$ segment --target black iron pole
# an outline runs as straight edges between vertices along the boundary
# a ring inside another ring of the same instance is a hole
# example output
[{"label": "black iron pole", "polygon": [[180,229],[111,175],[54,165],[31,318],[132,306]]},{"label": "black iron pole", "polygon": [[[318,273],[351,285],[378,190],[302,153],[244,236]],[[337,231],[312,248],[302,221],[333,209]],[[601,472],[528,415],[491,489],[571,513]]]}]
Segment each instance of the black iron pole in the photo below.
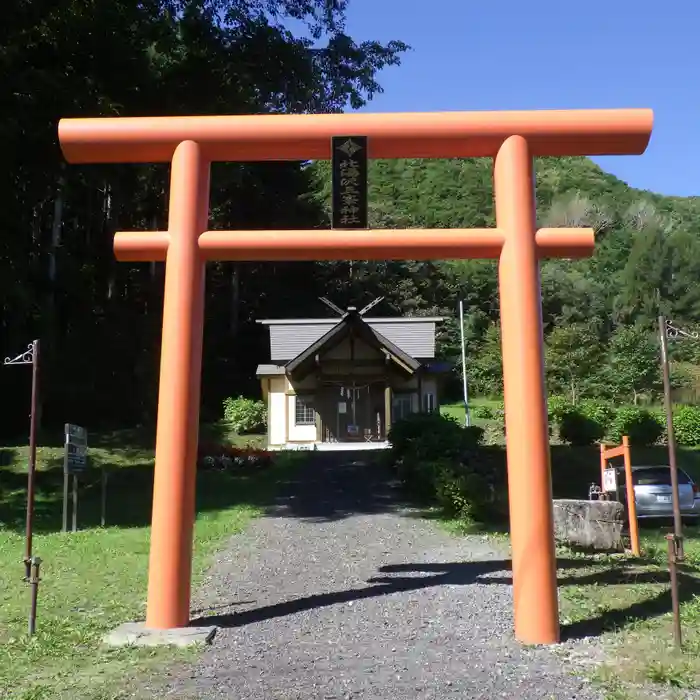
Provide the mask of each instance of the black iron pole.
[{"label": "black iron pole", "polygon": [[667,436],[669,463],[671,478],[673,510],[674,532],[677,543],[677,561],[684,561],[683,529],[680,505],[675,437],[673,425],[673,414],[668,353],[668,346],[667,323],[666,319],[663,315],[658,317],[661,348],[661,361],[663,378],[664,400],[667,428]]},{"label": "black iron pole", "polygon": [[38,557],[32,557],[30,564],[30,575],[28,579],[31,589],[30,612],[28,623],[28,633],[30,637],[35,633],[36,627],[37,608],[38,596],[38,590],[40,579],[40,569],[41,559]]},{"label": "black iron pole", "polygon": [[40,420],[39,415],[39,378],[40,356],[40,341],[37,339],[28,345],[28,349],[14,358],[8,357],[4,359],[3,365],[7,366],[32,364],[32,375],[30,411],[29,448],[27,483],[26,521],[25,528],[25,550],[24,557],[25,573],[24,577],[25,581],[29,581],[31,577],[31,571],[35,490],[37,438]]},{"label": "black iron pole", "polygon": [[679,595],[678,572],[678,542],[675,535],[668,533],[666,537],[668,548],[668,562],[670,578],[670,588],[672,604],[673,628],[674,644],[679,650],[682,646],[682,636]]},{"label": "black iron pole", "polygon": [[40,343],[38,339],[33,341],[32,348],[32,374],[29,443],[29,453],[27,483],[27,495],[25,537],[25,578],[29,581],[31,574],[31,567],[33,536],[33,527],[35,492],[37,435],[38,429],[39,377]]}]

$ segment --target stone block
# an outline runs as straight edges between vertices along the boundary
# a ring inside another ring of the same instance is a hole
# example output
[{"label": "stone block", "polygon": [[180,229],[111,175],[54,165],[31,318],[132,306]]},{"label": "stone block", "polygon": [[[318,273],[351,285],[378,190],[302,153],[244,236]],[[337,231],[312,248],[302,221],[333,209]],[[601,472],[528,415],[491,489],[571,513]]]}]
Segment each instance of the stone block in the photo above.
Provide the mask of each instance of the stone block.
[{"label": "stone block", "polygon": [[553,500],[555,542],[559,544],[605,552],[624,551],[622,532],[625,520],[625,512],[623,504],[617,501],[562,499]]},{"label": "stone block", "polygon": [[163,630],[147,628],[143,623],[129,622],[121,625],[106,636],[103,641],[107,646],[156,646],[171,645],[182,647],[211,643],[217,629],[216,627],[196,627],[196,626]]}]

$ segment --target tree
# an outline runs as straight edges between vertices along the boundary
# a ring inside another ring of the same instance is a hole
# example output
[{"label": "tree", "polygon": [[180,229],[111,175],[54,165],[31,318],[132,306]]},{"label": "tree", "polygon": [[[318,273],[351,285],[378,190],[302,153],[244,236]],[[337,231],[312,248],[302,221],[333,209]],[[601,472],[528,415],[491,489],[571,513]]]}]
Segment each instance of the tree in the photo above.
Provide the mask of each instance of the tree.
[{"label": "tree", "polygon": [[467,357],[467,370],[470,386],[476,394],[480,394],[488,396],[493,396],[501,394],[503,389],[502,353],[500,325],[491,323],[486,330],[479,344],[469,345]]},{"label": "tree", "polygon": [[[0,347],[8,354],[35,337],[42,337],[42,388],[45,424],[64,422],[67,415],[91,425],[149,420],[155,409],[162,300],[162,265],[115,263],[111,240],[116,229],[162,229],[166,224],[168,169],[160,166],[65,166],[55,140],[59,117],[102,116],[332,112],[363,105],[382,89],[377,79],[383,66],[397,65],[406,46],[401,42],[354,41],[344,29],[347,0],[67,0],[63,3],[13,0],[7,7],[0,30],[0,67],[7,78],[0,113],[2,235],[0,239]],[[249,264],[219,263],[208,266],[207,290],[209,311],[204,350],[203,408],[218,413],[223,396],[255,390],[254,367],[266,350],[266,339],[254,322],[260,316],[307,312],[322,289],[313,264]],[[322,212],[306,197],[312,185],[300,162],[214,165],[212,183],[212,221],[220,228],[307,228],[319,225]],[[0,394],[17,396],[22,389],[17,373],[0,373]],[[18,421],[3,421],[3,431],[23,427],[24,411],[5,401],[2,412]],[[294,309],[289,309],[286,290],[294,288]]]},{"label": "tree", "polygon": [[608,361],[606,381],[616,399],[627,399],[631,396],[636,406],[640,394],[657,392],[661,385],[658,342],[649,330],[639,325],[618,327],[612,335],[609,342]]},{"label": "tree", "polygon": [[546,371],[550,389],[568,395],[574,405],[585,393],[591,393],[600,374],[603,355],[601,345],[596,331],[590,324],[574,323],[569,325],[558,326],[553,329],[546,339]]}]

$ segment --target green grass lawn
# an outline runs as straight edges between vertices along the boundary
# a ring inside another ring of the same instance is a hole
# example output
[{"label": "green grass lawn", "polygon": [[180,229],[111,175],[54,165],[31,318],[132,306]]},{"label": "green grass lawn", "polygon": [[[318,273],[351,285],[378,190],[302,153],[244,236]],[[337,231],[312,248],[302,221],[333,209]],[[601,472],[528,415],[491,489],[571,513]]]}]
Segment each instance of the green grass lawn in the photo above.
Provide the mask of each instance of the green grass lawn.
[{"label": "green grass lawn", "polygon": [[[42,559],[36,636],[29,639],[26,632],[29,607],[29,587],[23,582],[24,518],[26,491],[26,448],[0,447],[0,697],[16,700],[115,700],[127,696],[130,681],[151,665],[188,657],[192,653],[172,650],[101,649],[100,636],[121,622],[142,619],[145,611],[153,458],[152,441],[142,430],[89,436],[94,472],[82,479],[77,533],[61,533],[62,447],[39,448],[34,554]],[[195,582],[201,576],[216,548],[229,536],[241,530],[265,503],[269,503],[281,476],[291,466],[289,455],[280,455],[272,468],[254,473],[206,471],[198,472],[194,567]],[[110,471],[106,528],[99,527],[99,468],[105,465]],[[221,426],[209,430],[213,434],[221,438]],[[241,441],[259,443],[259,437]]]},{"label": "green grass lawn", "polygon": [[[501,402],[497,400],[479,398],[470,401],[470,414],[471,424],[483,428],[484,432],[484,440],[486,444],[501,445],[505,443],[505,435],[503,425],[503,420],[495,417],[490,417],[484,418],[479,415],[481,408],[486,409],[487,415],[494,414],[499,410]],[[451,417],[457,420],[461,425],[465,425],[465,408],[463,403],[453,403],[440,406],[440,411],[443,415]]]},{"label": "green grass lawn", "polygon": [[564,633],[574,635],[602,635],[608,653],[605,663],[595,670],[595,677],[605,690],[607,700],[652,700],[664,692],[672,693],[661,697],[687,698],[690,690],[700,689],[700,530],[690,526],[686,530],[686,560],[680,575],[681,614],[684,642],[682,653],[677,652],[673,645],[671,604],[666,544],[663,536],[670,528],[656,529],[642,528],[643,556],[639,560],[630,556],[582,555],[561,551],[559,576],[560,606]]}]

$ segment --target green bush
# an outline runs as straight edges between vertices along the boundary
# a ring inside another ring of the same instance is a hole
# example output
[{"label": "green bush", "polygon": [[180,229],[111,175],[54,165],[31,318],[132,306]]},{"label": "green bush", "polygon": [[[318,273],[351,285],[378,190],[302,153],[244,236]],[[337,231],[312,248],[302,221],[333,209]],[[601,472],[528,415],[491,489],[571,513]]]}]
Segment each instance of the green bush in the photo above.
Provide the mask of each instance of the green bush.
[{"label": "green bush", "polygon": [[608,434],[609,438],[616,443],[620,443],[624,435],[628,436],[633,446],[647,446],[655,444],[663,434],[664,428],[655,415],[648,410],[632,406],[619,408],[612,420]]},{"label": "green bush", "polygon": [[477,449],[481,444],[484,432],[480,427],[464,428],[453,418],[432,414],[414,414],[394,424],[390,433],[392,459],[405,486],[416,496],[427,502],[434,502],[450,517],[456,517],[469,522],[488,520],[496,510],[493,482],[494,474],[486,460],[481,459]]},{"label": "green bush", "polygon": [[246,434],[262,432],[265,428],[267,423],[267,409],[264,402],[253,400],[240,396],[237,398],[228,397],[223,401],[224,414],[224,418],[238,434]]},{"label": "green bush", "polygon": [[700,407],[692,406],[681,406],[674,409],[673,424],[675,437],[678,444],[686,446],[696,446],[700,445]]},{"label": "green bush", "polygon": [[548,400],[548,418],[551,423],[560,423],[563,415],[572,410],[572,404],[565,396],[550,396]]},{"label": "green bush", "polygon": [[489,406],[483,405],[476,405],[470,408],[470,413],[472,417],[479,419],[493,419],[495,414],[493,410]]},{"label": "green bush", "polygon": [[575,446],[585,446],[590,445],[602,439],[605,433],[605,429],[603,425],[589,417],[579,410],[570,409],[562,415],[559,424],[559,434],[562,441]]},{"label": "green bush", "polygon": [[454,418],[435,412],[433,413],[415,413],[395,423],[391,428],[388,438],[392,446],[392,452],[397,462],[407,456],[413,459],[432,461],[441,458],[458,460],[481,444],[484,430],[477,426],[463,427]]},{"label": "green bush", "polygon": [[605,432],[615,416],[615,409],[613,405],[605,401],[597,399],[584,399],[579,403],[578,408],[582,415],[597,423],[604,428]]},{"label": "green bush", "polygon": [[438,463],[433,466],[435,497],[438,504],[446,515],[450,517],[455,517],[468,522],[482,522],[488,519],[490,514],[490,497],[491,491],[488,483],[481,475],[464,470],[460,471],[448,464]]}]

